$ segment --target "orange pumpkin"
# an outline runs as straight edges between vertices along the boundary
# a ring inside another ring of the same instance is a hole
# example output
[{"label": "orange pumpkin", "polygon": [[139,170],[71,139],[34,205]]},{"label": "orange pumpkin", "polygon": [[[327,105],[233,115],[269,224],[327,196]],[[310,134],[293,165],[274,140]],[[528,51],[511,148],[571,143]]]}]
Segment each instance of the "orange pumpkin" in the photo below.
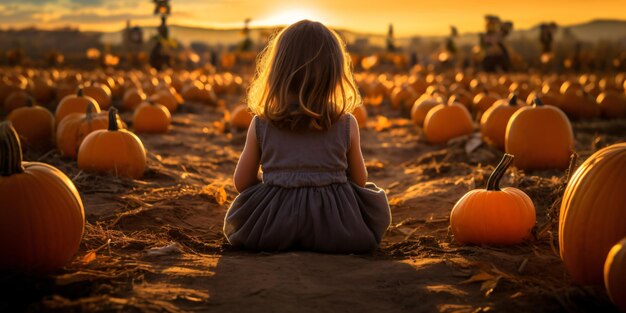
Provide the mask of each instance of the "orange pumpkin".
[{"label": "orange pumpkin", "polygon": [[575,88],[568,88],[560,97],[558,106],[569,116],[575,119],[589,119],[594,118],[600,115],[600,108],[595,101],[590,95],[579,89]]},{"label": "orange pumpkin", "polygon": [[98,104],[101,109],[104,110],[108,109],[111,105],[111,101],[112,96],[110,88],[107,85],[96,82],[90,82],[92,83],[87,83],[82,87],[84,96],[93,98]]},{"label": "orange pumpkin", "polygon": [[521,106],[516,95],[512,94],[508,101],[499,101],[485,111],[480,120],[480,128],[483,138],[489,143],[500,149],[504,149],[506,129],[509,119]]},{"label": "orange pumpkin", "polygon": [[54,88],[52,80],[44,77],[39,77],[32,80],[32,93],[34,98],[38,101],[45,103],[53,99],[54,93]]},{"label": "orange pumpkin", "polygon": [[24,143],[28,146],[42,151],[46,151],[53,147],[54,121],[54,116],[45,108],[33,104],[32,99],[28,99],[27,106],[18,108],[14,110],[7,116],[7,120],[10,121]]},{"label": "orange pumpkin", "polygon": [[359,106],[355,108],[355,109],[352,113],[356,119],[359,126],[359,128],[366,128],[367,126],[367,122],[368,116],[367,109],[363,106]]},{"label": "orange pumpkin", "polygon": [[135,110],[133,117],[133,129],[138,133],[163,133],[167,132],[171,123],[171,118],[170,111],[164,106],[151,100],[143,103]]},{"label": "orange pumpkin", "polygon": [[514,157],[506,153],[503,158],[489,178],[486,189],[475,189],[465,194],[455,205],[450,214],[450,226],[455,239],[458,243],[490,244],[507,245],[520,243],[531,235],[531,231],[536,222],[536,211],[532,200],[521,190],[511,187],[500,189],[499,182],[512,162]]},{"label": "orange pumpkin", "polygon": [[436,96],[427,95],[425,94],[416,100],[412,108],[411,113],[411,118],[414,124],[419,127],[423,127],[424,121],[429,111],[436,106],[444,103],[443,98]]},{"label": "orange pumpkin", "polygon": [[597,96],[596,100],[604,116],[611,118],[621,118],[626,117],[626,95],[621,95],[614,91],[607,91],[601,93]]},{"label": "orange pumpkin", "polygon": [[474,128],[471,117],[467,109],[461,104],[454,103],[450,104],[440,104],[432,108],[426,115],[424,123],[424,130],[425,140],[431,144],[443,144],[453,138],[471,134],[474,130]]},{"label": "orange pumpkin", "polygon": [[141,90],[137,88],[131,88],[125,92],[122,101],[122,106],[124,110],[130,111],[134,110],[143,102],[147,99],[146,94]]},{"label": "orange pumpkin", "polygon": [[393,89],[390,95],[391,104],[392,108],[397,109],[410,109],[410,108],[418,97],[418,95],[412,87],[408,84],[402,84],[404,85],[397,86]]},{"label": "orange pumpkin", "polygon": [[231,114],[231,118],[230,120],[231,126],[237,129],[247,129],[251,123],[254,116],[248,111],[248,107],[245,105],[237,105],[233,110]]},{"label": "orange pumpkin", "polygon": [[80,195],[70,179],[59,170],[47,164],[36,162],[23,162],[20,144],[17,134],[9,122],[2,122],[0,126],[0,184],[0,244],[0,271],[47,272],[60,268],[67,263],[78,250],[84,228],[84,210]]},{"label": "orange pumpkin", "polygon": [[480,112],[484,112],[490,107],[497,101],[501,99],[499,95],[485,91],[476,95],[473,99],[473,106],[475,111]]},{"label": "orange pumpkin", "polygon": [[174,113],[177,109],[180,104],[182,104],[182,98],[177,94],[173,94],[168,91],[159,91],[150,97],[150,100],[160,104],[167,108],[170,113]]},{"label": "orange pumpkin", "polygon": [[544,106],[540,99],[536,97],[535,105],[521,108],[511,116],[507,125],[505,139],[505,152],[515,155],[515,166],[521,169],[536,169],[567,168],[574,145],[573,130],[568,118],[559,108],[552,106]]},{"label": "orange pumpkin", "polygon": [[618,308],[625,312],[626,312],[626,237],[611,248],[605,262],[604,269],[604,283],[611,300]]},{"label": "orange pumpkin", "polygon": [[119,129],[117,121],[117,110],[114,108],[109,108],[109,126],[107,130],[95,130],[86,137],[80,146],[78,154],[78,167],[85,172],[106,173],[121,177],[136,179],[142,178],[146,165],[146,152],[140,139],[133,133],[124,129]]},{"label": "orange pumpkin", "polygon": [[626,143],[619,143],[601,149],[588,158],[575,172],[568,183],[561,202],[559,222],[559,238],[560,254],[566,268],[574,280],[583,284],[603,284],[603,268],[606,257],[613,245],[626,236],[626,211],[623,206],[626,202],[626,193],[623,188],[626,184]]},{"label": "orange pumpkin", "polygon": [[[109,123],[108,119],[108,115],[106,112],[94,113],[94,106],[89,104],[85,113],[73,113],[67,116],[57,127],[56,136],[57,147],[61,153],[61,156],[73,159],[76,159],[78,154],[79,148],[85,137],[93,131],[107,128]],[[124,123],[118,119],[118,127],[123,128],[125,127]]]},{"label": "orange pumpkin", "polygon": [[100,108],[97,102],[92,98],[84,95],[82,90],[80,87],[75,95],[70,95],[63,98],[57,107],[55,114],[56,126],[68,115],[72,113],[81,113],[86,112],[88,107],[91,105],[93,106],[93,113],[100,113]]}]

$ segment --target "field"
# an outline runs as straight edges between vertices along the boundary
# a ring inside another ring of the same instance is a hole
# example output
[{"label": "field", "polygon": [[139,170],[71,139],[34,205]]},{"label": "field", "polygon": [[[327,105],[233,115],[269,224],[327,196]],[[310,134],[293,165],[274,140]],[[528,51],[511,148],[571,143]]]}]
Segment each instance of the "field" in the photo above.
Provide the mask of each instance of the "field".
[{"label": "field", "polygon": [[[147,169],[142,179],[134,180],[79,171],[76,161],[63,159],[57,149],[44,153],[27,152],[24,159],[49,163],[67,174],[79,190],[85,207],[86,227],[79,251],[65,268],[44,276],[4,273],[0,277],[4,289],[0,301],[1,311],[142,311],[275,312],[280,311],[323,312],[460,312],[515,311],[554,312],[565,311],[594,312],[615,310],[603,288],[582,286],[572,282],[562,263],[558,249],[558,224],[559,204],[569,172],[562,170],[508,171],[501,185],[518,187],[532,198],[537,210],[537,225],[533,231],[533,238],[518,246],[460,245],[455,242],[449,229],[450,211],[458,199],[471,189],[484,188],[489,175],[502,156],[502,151],[479,141],[479,135],[461,137],[440,145],[425,144],[422,132],[405,114],[390,108],[387,98],[381,106],[368,106],[369,118],[361,132],[362,147],[370,180],[386,190],[391,207],[393,220],[378,250],[366,255],[329,255],[298,251],[275,253],[241,251],[230,247],[222,232],[224,214],[237,194],[231,177],[245,140],[245,130],[234,129],[228,121],[229,111],[241,102],[241,91],[219,94],[220,102],[209,104],[187,100],[172,116],[172,126],[167,134],[139,134],[147,152]],[[626,140],[626,119],[595,119],[572,121],[579,164],[599,148]],[[125,112],[120,115],[130,126],[133,113]],[[114,106],[121,106],[120,100],[114,100]]]}]

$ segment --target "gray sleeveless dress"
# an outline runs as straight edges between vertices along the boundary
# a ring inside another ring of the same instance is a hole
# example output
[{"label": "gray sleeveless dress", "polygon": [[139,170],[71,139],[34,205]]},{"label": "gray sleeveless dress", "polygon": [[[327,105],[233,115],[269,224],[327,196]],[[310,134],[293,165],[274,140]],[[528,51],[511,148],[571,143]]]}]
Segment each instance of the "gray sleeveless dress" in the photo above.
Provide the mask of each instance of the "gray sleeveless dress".
[{"label": "gray sleeveless dress", "polygon": [[299,249],[329,253],[362,253],[376,249],[391,220],[390,209],[385,192],[372,183],[367,183],[364,188],[349,181],[347,174],[348,167],[347,154],[350,143],[350,115],[345,115],[326,132],[315,131],[293,132],[280,129],[263,119],[255,117],[252,124],[256,127],[257,141],[261,150],[261,165],[263,173],[263,182],[250,187],[237,196],[231,205],[225,217],[224,232],[228,240],[233,246],[257,250],[272,251]]}]

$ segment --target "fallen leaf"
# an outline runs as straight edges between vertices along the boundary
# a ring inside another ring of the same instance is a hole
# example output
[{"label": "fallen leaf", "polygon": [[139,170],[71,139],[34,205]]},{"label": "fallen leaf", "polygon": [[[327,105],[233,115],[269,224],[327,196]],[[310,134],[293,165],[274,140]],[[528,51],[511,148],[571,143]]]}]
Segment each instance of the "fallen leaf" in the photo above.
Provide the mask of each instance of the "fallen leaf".
[{"label": "fallen leaf", "polygon": [[92,252],[88,252],[82,259],[82,264],[84,265],[88,264],[92,262],[96,259],[97,255],[95,251],[90,251]]},{"label": "fallen leaf", "polygon": [[467,154],[468,155],[469,155],[479,147],[481,146],[483,142],[480,136],[480,134],[473,134],[467,141],[465,145],[465,150]]}]

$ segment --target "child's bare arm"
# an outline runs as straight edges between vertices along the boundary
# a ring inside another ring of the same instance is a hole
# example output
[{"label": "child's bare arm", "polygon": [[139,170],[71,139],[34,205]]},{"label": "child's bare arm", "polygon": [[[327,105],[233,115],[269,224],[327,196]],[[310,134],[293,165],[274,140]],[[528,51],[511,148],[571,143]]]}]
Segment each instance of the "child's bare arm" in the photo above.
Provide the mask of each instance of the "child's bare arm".
[{"label": "child's bare arm", "polygon": [[362,187],[365,186],[367,179],[367,172],[362,153],[360,143],[360,135],[358,123],[352,115],[347,115],[350,120],[350,147],[348,151],[348,162],[350,178],[353,182]]},{"label": "child's bare arm", "polygon": [[257,120],[255,119],[250,125],[247,134],[246,142],[242,153],[236,167],[233,179],[235,187],[238,192],[242,192],[249,187],[259,183],[258,175],[260,164],[260,151],[256,137],[256,124]]}]

